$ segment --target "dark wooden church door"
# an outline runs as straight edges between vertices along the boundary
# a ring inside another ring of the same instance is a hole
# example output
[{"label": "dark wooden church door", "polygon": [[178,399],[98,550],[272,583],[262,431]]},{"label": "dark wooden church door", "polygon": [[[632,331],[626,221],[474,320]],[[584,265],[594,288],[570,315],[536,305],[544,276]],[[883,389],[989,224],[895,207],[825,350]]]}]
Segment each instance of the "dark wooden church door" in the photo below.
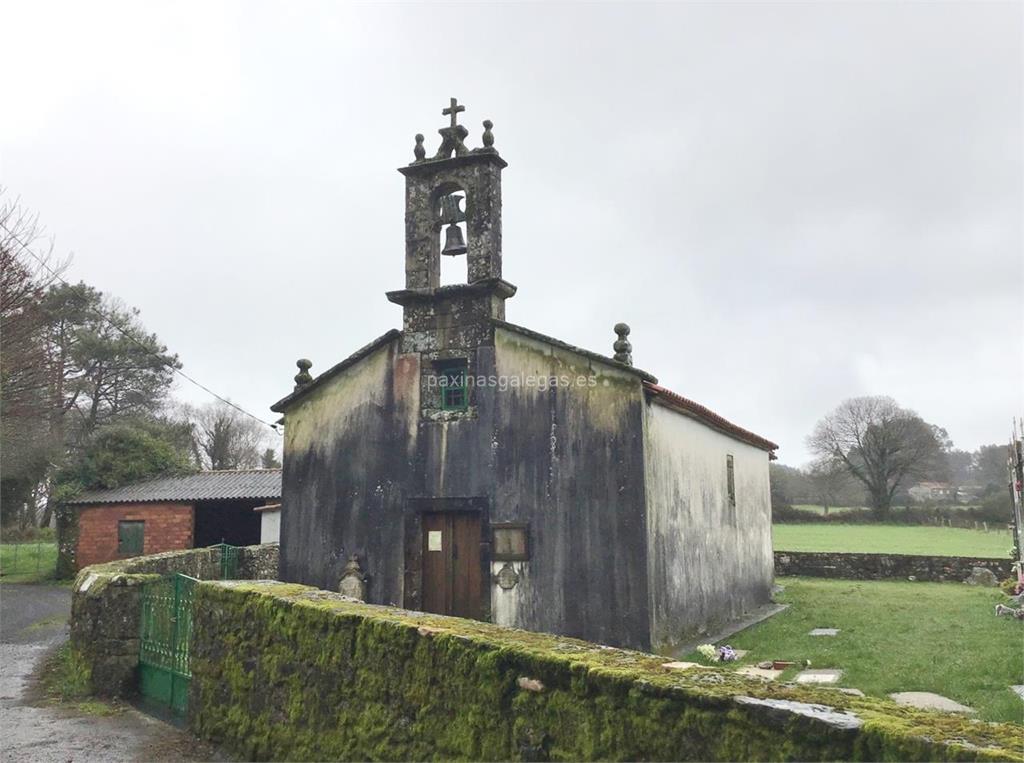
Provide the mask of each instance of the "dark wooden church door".
[{"label": "dark wooden church door", "polygon": [[479,619],[481,598],[481,520],[478,512],[427,512],[422,515],[423,540],[422,559],[423,611]]}]

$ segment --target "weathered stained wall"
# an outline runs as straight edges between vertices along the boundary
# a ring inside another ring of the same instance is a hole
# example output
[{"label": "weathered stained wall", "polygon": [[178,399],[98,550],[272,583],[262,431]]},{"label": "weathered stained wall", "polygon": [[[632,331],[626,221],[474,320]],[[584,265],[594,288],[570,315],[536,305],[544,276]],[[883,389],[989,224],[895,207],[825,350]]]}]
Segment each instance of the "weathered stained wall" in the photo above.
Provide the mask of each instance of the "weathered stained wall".
[{"label": "weathered stained wall", "polygon": [[[511,563],[520,580],[507,591],[491,579],[479,616],[504,625],[564,634],[620,646],[668,645],[700,628],[729,620],[768,600],[772,576],[767,454],[678,413],[646,402],[639,375],[526,333],[493,324],[492,344],[464,348],[473,377],[491,377],[485,385],[471,388],[467,412],[437,411],[419,406],[424,383],[417,352],[403,352],[405,339],[396,339],[316,387],[286,409],[283,510],[281,527],[282,579],[335,590],[349,554],[356,554],[369,577],[368,602],[421,607],[419,511],[450,509],[442,500],[474,501],[485,525],[508,522],[529,524],[530,560]],[[737,507],[730,509],[725,494],[725,454],[735,457]],[[505,563],[491,560],[486,572],[495,576]],[[556,385],[536,382],[557,376]]]},{"label": "weathered stained wall", "polygon": [[402,604],[403,552],[402,542],[403,512],[414,452],[419,408],[419,369],[416,355],[400,355],[397,337],[326,381],[286,408],[280,540],[282,579],[336,590],[348,555],[358,554],[365,570],[371,577],[367,593],[369,602]]},{"label": "weathered stained wall", "polygon": [[[648,602],[645,557],[643,450],[641,437],[643,400],[640,379],[634,374],[504,328],[495,329],[496,370],[499,380],[565,376],[571,383],[542,389],[539,385],[492,389],[493,422],[489,440],[482,443],[485,457],[493,462],[494,478],[491,522],[529,522],[530,561],[513,563],[521,581],[509,591],[492,584],[492,611],[498,624],[570,635],[612,645],[644,647],[648,644]],[[494,562],[491,570],[496,573],[504,563]]]},{"label": "weathered stained wall", "polygon": [[[725,435],[696,420],[653,401],[645,406],[644,434],[647,516],[647,560],[650,582],[652,644],[657,648],[669,648],[680,640],[730,620],[769,600],[773,574],[768,453]],[[735,507],[730,505],[727,492],[727,454],[734,456]]]}]

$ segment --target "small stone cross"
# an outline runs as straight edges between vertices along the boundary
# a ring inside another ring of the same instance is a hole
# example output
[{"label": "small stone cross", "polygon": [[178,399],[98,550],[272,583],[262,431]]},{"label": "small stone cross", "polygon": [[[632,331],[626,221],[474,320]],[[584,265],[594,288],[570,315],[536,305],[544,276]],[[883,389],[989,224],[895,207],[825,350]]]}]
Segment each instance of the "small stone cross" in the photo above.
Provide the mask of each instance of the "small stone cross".
[{"label": "small stone cross", "polygon": [[442,115],[450,115],[451,122],[450,126],[454,128],[457,126],[457,114],[465,111],[465,106],[457,104],[457,98],[451,98],[449,107],[442,110]]}]

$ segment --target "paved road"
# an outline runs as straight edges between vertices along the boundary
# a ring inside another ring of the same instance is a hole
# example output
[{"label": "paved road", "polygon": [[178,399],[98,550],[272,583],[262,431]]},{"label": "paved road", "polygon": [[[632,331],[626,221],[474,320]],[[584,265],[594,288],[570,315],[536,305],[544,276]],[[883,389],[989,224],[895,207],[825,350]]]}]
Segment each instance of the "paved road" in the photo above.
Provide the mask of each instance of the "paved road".
[{"label": "paved road", "polygon": [[83,763],[90,761],[189,761],[210,759],[215,753],[186,733],[121,704],[113,715],[85,714],[75,707],[41,703],[35,699],[33,674],[42,658],[65,640],[70,606],[70,589],[56,586],[0,584],[0,762]]}]

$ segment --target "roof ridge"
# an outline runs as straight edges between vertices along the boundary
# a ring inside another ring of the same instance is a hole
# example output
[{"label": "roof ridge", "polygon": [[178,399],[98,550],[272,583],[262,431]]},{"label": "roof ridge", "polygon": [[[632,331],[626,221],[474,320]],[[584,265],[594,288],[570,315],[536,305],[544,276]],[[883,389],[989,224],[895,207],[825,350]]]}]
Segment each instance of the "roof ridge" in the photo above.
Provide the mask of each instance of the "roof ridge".
[{"label": "roof ridge", "polygon": [[281,471],[281,467],[275,467],[261,468],[220,469],[201,470],[187,474],[179,475],[180,476],[189,476],[197,474],[224,473],[240,473],[263,472],[270,472]]},{"label": "roof ridge", "polygon": [[308,382],[296,387],[286,396],[270,406],[270,410],[276,413],[283,413],[286,407],[309,392],[318,387],[325,381],[366,357],[395,339],[402,336],[402,332],[397,329],[391,329],[318,375]]},{"label": "roof ridge", "polygon": [[660,400],[672,408],[699,418],[706,424],[738,439],[761,449],[767,450],[772,456],[779,445],[761,436],[734,423],[712,410],[663,386],[645,381],[643,386],[655,400]]},{"label": "roof ridge", "polygon": [[532,339],[550,344],[557,347],[579,354],[592,360],[596,360],[616,369],[639,376],[646,383],[657,384],[657,378],[648,372],[630,364],[623,363],[601,353],[587,349],[557,338],[499,318],[491,318],[491,322],[495,325],[520,334]]},{"label": "roof ridge", "polygon": [[210,470],[181,474],[169,474],[154,476],[114,487],[89,489],[64,502],[68,504],[108,503],[128,503],[157,501],[186,502],[256,498],[265,499],[280,499],[281,493],[282,469],[255,469]]}]

